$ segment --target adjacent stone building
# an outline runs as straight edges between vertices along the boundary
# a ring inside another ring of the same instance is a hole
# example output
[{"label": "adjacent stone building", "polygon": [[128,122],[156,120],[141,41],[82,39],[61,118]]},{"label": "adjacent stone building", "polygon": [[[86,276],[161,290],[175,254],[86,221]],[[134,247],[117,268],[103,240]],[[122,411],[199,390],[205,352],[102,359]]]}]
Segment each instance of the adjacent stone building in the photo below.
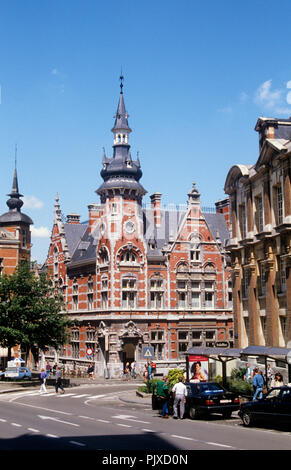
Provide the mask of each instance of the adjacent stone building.
[{"label": "adjacent stone building", "polygon": [[227,248],[231,253],[233,272],[233,301],[235,328],[235,346],[261,345],[285,347],[291,339],[291,207],[290,165],[291,145],[291,119],[277,119],[260,117],[257,122],[255,128],[259,136],[259,157],[254,165],[235,165],[230,169],[225,182],[225,192],[229,195],[231,204],[231,238]]},{"label": "adjacent stone building", "polygon": [[[58,352],[57,359],[62,361],[69,367],[87,367],[89,361],[95,361],[97,375],[115,377],[121,373],[124,363],[135,359],[140,370],[147,359],[154,359],[160,373],[171,367],[185,364],[184,352],[191,346],[207,345],[213,346],[222,341],[231,348],[233,344],[233,326],[230,267],[225,245],[229,237],[229,199],[217,202],[215,212],[202,211],[199,192],[194,182],[184,206],[163,207],[161,194],[157,192],[150,196],[151,203],[148,208],[142,203],[146,192],[141,183],[142,172],[139,158],[133,160],[130,149],[130,129],[124,101],[123,84],[121,80],[121,90],[113,129],[113,154],[110,158],[104,152],[101,171],[102,183],[96,192],[101,202],[88,205],[88,222],[81,223],[78,214],[70,213],[64,223],[58,196],[55,202],[53,230],[46,265],[55,283],[55,288],[63,293],[69,315],[79,320],[79,326],[71,330],[71,342]],[[46,352],[47,359],[54,359],[54,352],[50,350]]]}]

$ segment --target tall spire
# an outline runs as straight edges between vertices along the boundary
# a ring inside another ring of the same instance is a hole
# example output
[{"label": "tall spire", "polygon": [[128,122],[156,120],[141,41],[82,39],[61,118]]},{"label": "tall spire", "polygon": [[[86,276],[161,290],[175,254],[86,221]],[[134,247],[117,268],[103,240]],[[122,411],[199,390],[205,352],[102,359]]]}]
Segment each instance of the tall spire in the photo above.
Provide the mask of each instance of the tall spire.
[{"label": "tall spire", "polygon": [[[125,105],[123,91],[123,82],[124,78],[122,74],[121,73],[120,80],[120,95],[116,114],[115,115],[115,121],[114,126],[111,131],[115,134],[114,144],[122,142],[127,144],[128,139],[128,135],[131,131],[128,124],[128,118],[129,116],[126,110]],[[119,132],[125,132],[127,135],[127,141],[123,142],[121,137],[120,136],[121,140],[118,140],[116,133],[118,133]]]},{"label": "tall spire", "polygon": [[114,192],[125,193],[130,193],[131,197],[135,197],[141,200],[142,196],[146,193],[145,189],[138,183],[142,175],[139,158],[135,162],[131,157],[129,138],[131,130],[128,124],[128,114],[125,107],[123,91],[123,82],[124,78],[121,72],[120,79],[120,92],[117,110],[115,117],[114,127],[111,129],[114,135],[113,154],[112,158],[107,157],[104,151],[103,154],[102,163],[103,167],[101,174],[104,182],[96,191],[101,197],[102,202]]},{"label": "tall spire", "polygon": [[11,193],[7,195],[10,196],[10,200],[9,198],[6,203],[9,208],[9,210],[13,210],[20,211],[20,210],[23,205],[23,201],[19,198],[23,196],[23,195],[19,193],[18,180],[16,166],[14,170],[14,171],[12,187]]},{"label": "tall spire", "polygon": [[56,193],[54,209],[54,223],[57,224],[57,223],[62,221],[61,215],[61,211],[59,201],[58,193]]}]

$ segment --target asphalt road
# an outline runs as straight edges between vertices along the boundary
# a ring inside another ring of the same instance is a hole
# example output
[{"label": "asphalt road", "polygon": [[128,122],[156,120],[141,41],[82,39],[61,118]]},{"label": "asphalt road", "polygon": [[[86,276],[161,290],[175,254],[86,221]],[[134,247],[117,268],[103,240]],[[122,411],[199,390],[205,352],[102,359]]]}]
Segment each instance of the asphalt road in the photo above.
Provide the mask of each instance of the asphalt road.
[{"label": "asphalt road", "polygon": [[136,384],[124,383],[112,385],[86,386],[67,389],[65,394],[56,396],[52,388],[47,395],[39,395],[37,390],[0,395],[0,451],[28,450],[37,451],[41,450],[116,451],[126,451],[139,450],[155,452],[160,451],[178,452],[189,450],[202,450],[206,451],[221,450],[291,450],[291,433],[270,429],[244,428],[238,418],[224,420],[218,416],[203,420],[194,421],[189,419],[180,420],[162,419],[158,412],[151,409],[150,402],[135,399]]}]

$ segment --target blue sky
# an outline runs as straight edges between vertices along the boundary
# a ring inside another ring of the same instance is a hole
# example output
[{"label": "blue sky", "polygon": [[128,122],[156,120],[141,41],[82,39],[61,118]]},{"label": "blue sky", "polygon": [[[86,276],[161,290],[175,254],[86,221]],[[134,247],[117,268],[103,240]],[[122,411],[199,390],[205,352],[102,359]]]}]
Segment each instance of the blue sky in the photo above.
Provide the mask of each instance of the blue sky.
[{"label": "blue sky", "polygon": [[149,195],[156,191],[161,192],[163,203],[184,204],[194,180],[200,190],[202,205],[211,207],[214,202],[225,197],[223,189],[228,170],[235,163],[253,164],[258,156],[258,139],[254,127],[259,116],[288,118],[291,114],[290,1],[248,0],[241,2],[227,0],[202,2],[194,0],[109,0],[105,2],[97,0],[12,0],[1,2],[0,21],[0,137],[1,170],[0,175],[0,213],[6,212],[7,194],[11,189],[14,166],[14,149],[17,144],[17,164],[20,192],[26,196],[23,210],[34,220],[32,257],[41,263],[46,257],[53,220],[54,195],[58,192],[63,213],[78,212],[85,221],[88,216],[88,204],[100,201],[95,191],[101,183],[100,172],[103,146],[110,157],[113,143],[112,128],[119,95],[119,74],[122,66],[124,78],[124,94],[131,129],[131,151],[134,158],[138,152],[144,174],[141,181],[147,192],[144,202],[149,203]]}]

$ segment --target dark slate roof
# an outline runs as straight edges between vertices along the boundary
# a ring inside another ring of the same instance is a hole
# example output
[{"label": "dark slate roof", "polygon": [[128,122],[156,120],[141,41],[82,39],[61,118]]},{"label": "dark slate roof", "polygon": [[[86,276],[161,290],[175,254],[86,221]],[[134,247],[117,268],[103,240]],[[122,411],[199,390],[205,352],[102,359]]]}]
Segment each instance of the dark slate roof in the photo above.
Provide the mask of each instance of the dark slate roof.
[{"label": "dark slate roof", "polygon": [[88,224],[76,224],[64,223],[65,238],[66,238],[67,243],[69,251],[69,255],[72,256],[77,246],[84,234],[88,228]]},{"label": "dark slate roof", "polygon": [[216,235],[218,230],[219,237],[222,243],[222,246],[226,246],[226,244],[229,239],[229,231],[224,218],[223,214],[219,213],[203,213],[204,216],[207,224],[210,230],[212,236],[214,240],[216,239]]},{"label": "dark slate roof", "polygon": [[80,262],[84,262],[96,259],[96,248],[97,240],[94,233],[89,235],[89,228],[86,224],[86,229],[82,236],[79,240],[76,246],[73,254],[71,258],[70,264],[78,263]]},{"label": "dark slate roof", "polygon": [[11,210],[7,212],[0,216],[0,225],[8,223],[17,223],[21,222],[27,224],[33,224],[33,222],[31,218],[25,214],[19,211],[18,211]]}]

